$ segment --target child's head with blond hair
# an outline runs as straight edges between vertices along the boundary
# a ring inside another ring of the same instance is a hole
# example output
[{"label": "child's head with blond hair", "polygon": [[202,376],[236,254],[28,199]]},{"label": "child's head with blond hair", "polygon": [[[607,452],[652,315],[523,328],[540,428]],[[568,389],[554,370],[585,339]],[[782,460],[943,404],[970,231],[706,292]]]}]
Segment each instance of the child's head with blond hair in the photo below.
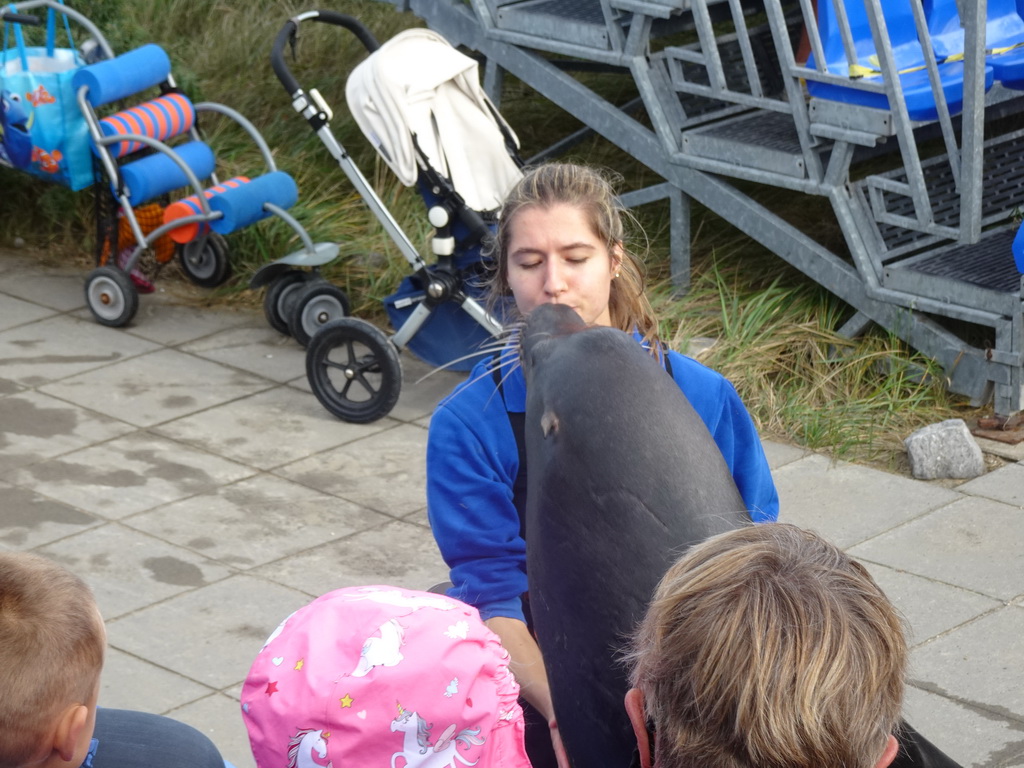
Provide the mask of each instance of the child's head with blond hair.
[{"label": "child's head with blond hair", "polygon": [[814,768],[818,766],[883,767],[895,757],[907,655],[903,623],[897,611],[864,567],[818,535],[791,525],[774,523],[751,526],[722,534],[692,548],[663,577],[635,639],[631,658],[634,689],[627,696],[627,707],[648,766],[650,746],[645,728],[646,717],[654,724],[654,768],[700,765],[704,768]]},{"label": "child's head with blond hair", "polygon": [[85,758],[93,732],[97,696],[106,640],[103,622],[90,589],[82,580],[53,561],[28,553],[0,552],[0,673],[3,685],[0,699],[0,768],[21,768],[25,766],[71,766],[77,768]]}]

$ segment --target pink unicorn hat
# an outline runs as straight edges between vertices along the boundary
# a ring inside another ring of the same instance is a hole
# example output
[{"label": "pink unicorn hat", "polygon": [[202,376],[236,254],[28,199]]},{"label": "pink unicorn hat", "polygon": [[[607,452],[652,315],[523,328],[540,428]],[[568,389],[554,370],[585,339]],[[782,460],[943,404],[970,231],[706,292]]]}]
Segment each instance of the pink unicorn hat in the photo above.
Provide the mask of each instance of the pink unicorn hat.
[{"label": "pink unicorn hat", "polygon": [[524,719],[518,700],[519,688],[508,668],[508,654],[474,608],[446,596],[385,586],[348,587],[325,594],[286,618],[271,635],[253,663],[242,690],[242,712],[258,768],[362,768],[403,766],[407,768],[531,768],[524,747]]}]

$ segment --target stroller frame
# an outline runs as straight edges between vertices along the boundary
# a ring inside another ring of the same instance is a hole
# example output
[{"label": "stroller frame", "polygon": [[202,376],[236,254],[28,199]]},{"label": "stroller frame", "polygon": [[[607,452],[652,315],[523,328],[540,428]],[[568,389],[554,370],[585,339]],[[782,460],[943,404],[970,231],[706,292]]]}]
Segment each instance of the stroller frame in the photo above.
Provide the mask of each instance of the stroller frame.
[{"label": "stroller frame", "polygon": [[[115,253],[110,253],[110,263],[100,263],[86,278],[85,295],[88,308],[100,324],[119,328],[131,322],[139,307],[139,293],[129,276],[144,254],[157,240],[173,230],[192,224],[210,224],[223,218],[224,214],[212,208],[200,178],[171,145],[152,136],[132,131],[105,136],[86,85],[76,88],[75,96],[95,149],[94,155],[99,168],[96,194],[110,195],[119,207],[137,245],[120,265]],[[139,144],[165,158],[176,167],[196,196],[197,214],[175,218],[145,234],[133,207],[148,201],[133,202],[127,189],[113,147],[124,142]],[[213,287],[224,282],[229,275],[228,246],[220,234],[211,231],[177,247],[179,264],[190,281],[202,287]],[[117,59],[112,47],[97,26],[83,14],[55,0],[24,0],[4,9],[4,21],[37,26],[42,21],[26,12],[42,8],[60,12],[83,27],[91,36],[102,55],[95,63],[111,62]],[[262,212],[281,218],[299,237],[303,248],[285,258],[316,268],[336,258],[338,247],[332,243],[315,243],[302,225],[280,205],[269,199],[260,199]],[[279,173],[268,145],[254,125],[237,111],[225,105],[212,102],[191,103],[196,115],[206,112],[219,114],[237,123],[257,147],[267,168],[266,177]],[[176,84],[170,72],[160,84],[161,93],[177,93]],[[194,123],[179,134],[201,143],[202,136]],[[347,311],[347,296],[343,300],[332,315],[343,316]],[[211,187],[221,184],[214,169],[208,176]],[[120,101],[136,95],[127,93],[110,101]]]},{"label": "stroller frame", "polygon": [[[437,200],[429,206],[428,218],[436,231],[432,243],[436,264],[428,265],[329,127],[333,113],[317,89],[303,90],[283,60],[285,47],[290,44],[294,50],[299,25],[310,20],[349,29],[371,54],[381,47],[371,32],[354,17],[327,10],[312,10],[289,19],[279,32],[272,47],[271,62],[275,73],[289,95],[293,108],[303,117],[323,143],[424,286],[423,295],[407,299],[417,306],[390,337],[369,322],[349,317],[327,323],[315,334],[307,349],[307,374],[312,390],[327,410],[345,421],[370,422],[387,414],[397,401],[401,386],[401,367],[398,357],[440,305],[454,302],[491,336],[503,334],[503,326],[480,302],[465,292],[457,260],[459,253],[477,244],[491,231],[481,215],[469,207],[445,177],[434,169],[416,145],[420,166],[418,183],[421,193]],[[252,280],[252,288],[286,278],[289,273],[274,264],[265,266]],[[514,147],[514,140],[502,127],[507,147]],[[287,295],[280,291],[277,300],[286,303]],[[342,361],[329,359],[339,349]],[[269,316],[276,308],[264,304]],[[271,284],[267,299],[275,289]]]}]

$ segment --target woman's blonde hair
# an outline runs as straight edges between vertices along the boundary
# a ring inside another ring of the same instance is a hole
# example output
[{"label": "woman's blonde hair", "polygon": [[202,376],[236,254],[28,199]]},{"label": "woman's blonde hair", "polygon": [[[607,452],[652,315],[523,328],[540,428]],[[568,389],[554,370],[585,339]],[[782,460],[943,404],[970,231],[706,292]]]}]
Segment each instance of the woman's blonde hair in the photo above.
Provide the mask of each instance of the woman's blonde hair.
[{"label": "woman's blonde hair", "polygon": [[864,568],[817,535],[783,523],[754,525],[718,536],[694,548],[665,575],[636,637],[631,655],[633,684],[644,693],[646,711],[655,724],[657,768],[820,768],[826,766],[869,768],[880,758],[899,721],[907,652],[903,624],[896,610]]},{"label": "woman's blonde hair", "polygon": [[83,581],[56,563],[33,553],[0,553],[0,666],[4,671],[5,684],[0,700],[0,768],[24,765],[39,752],[54,726],[54,719],[67,707],[90,702],[98,684],[104,655],[105,641],[102,622],[91,591]]},{"label": "woman's blonde hair", "polygon": [[611,254],[618,249],[622,256],[618,277],[612,281],[609,304],[612,326],[627,332],[637,330],[656,349],[658,340],[657,320],[645,292],[645,272],[642,259],[631,250],[626,224],[639,231],[639,227],[628,210],[624,208],[615,191],[615,185],[621,180],[609,172],[582,165],[567,163],[547,163],[528,170],[508,194],[500,210],[497,231],[486,254],[493,259],[493,272],[489,281],[489,304],[492,310],[511,295],[508,279],[508,248],[517,214],[524,209],[533,207],[548,208],[561,204],[574,206],[583,212],[595,236],[605,244]]}]

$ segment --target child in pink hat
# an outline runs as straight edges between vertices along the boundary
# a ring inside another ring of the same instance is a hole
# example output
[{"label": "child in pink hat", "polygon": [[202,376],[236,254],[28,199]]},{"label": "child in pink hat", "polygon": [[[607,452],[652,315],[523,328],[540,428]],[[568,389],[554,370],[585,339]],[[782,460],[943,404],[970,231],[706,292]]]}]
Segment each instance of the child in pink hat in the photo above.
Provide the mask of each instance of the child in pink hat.
[{"label": "child in pink hat", "polygon": [[254,661],[242,691],[242,711],[258,768],[460,768],[531,768],[524,747],[524,720],[518,700],[519,688],[508,668],[508,654],[472,607],[445,596],[385,586],[348,587],[327,593],[291,615],[274,631]]}]

